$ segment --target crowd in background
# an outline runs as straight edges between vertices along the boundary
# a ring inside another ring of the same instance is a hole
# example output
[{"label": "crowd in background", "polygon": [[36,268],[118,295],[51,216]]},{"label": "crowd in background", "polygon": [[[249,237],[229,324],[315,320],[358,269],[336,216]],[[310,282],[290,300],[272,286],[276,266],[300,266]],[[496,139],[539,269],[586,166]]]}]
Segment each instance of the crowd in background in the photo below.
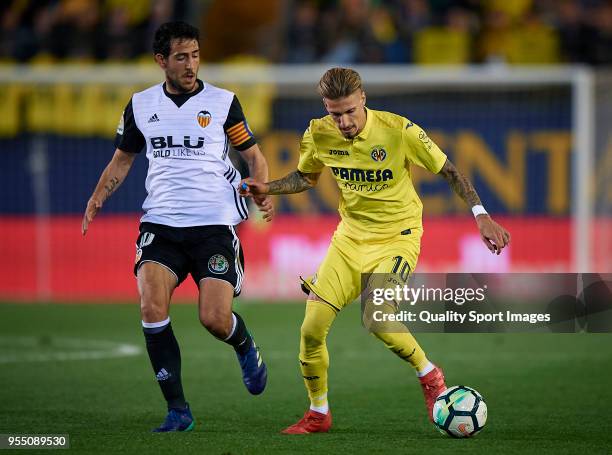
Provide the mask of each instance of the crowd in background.
[{"label": "crowd in background", "polygon": [[498,62],[533,64],[541,63],[578,62],[593,64],[612,63],[612,2],[593,0],[413,0],[379,1],[345,0],[329,5],[325,2],[300,1],[295,4],[287,28],[288,45],[284,57],[287,61],[309,61],[446,63],[451,64]]},{"label": "crowd in background", "polygon": [[255,2],[247,0],[5,0],[0,3],[0,61],[151,61],[151,37],[158,25],[168,20],[181,19],[200,27],[202,35],[202,60],[212,62],[243,58],[279,63],[392,63],[455,64],[501,62],[513,64],[584,63],[595,65],[612,64],[612,0],[259,0]]}]

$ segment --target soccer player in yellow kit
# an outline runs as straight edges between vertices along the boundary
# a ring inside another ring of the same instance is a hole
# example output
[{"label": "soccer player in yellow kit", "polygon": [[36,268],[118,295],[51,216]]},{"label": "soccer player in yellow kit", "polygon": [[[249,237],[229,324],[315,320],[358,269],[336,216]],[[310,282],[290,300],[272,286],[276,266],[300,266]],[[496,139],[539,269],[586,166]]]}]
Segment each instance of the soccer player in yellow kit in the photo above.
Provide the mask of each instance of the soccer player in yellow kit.
[{"label": "soccer player in yellow kit", "polygon": [[[472,208],[482,239],[491,252],[498,254],[510,241],[509,233],[490,218],[484,209],[474,188],[419,126],[399,115],[365,108],[366,99],[359,74],[352,69],[332,68],[325,73],[318,84],[328,116],[312,120],[301,141],[298,169],[281,179],[266,183],[245,179],[239,187],[243,196],[298,193],[315,186],[324,167],[330,168],[341,192],[339,210],[341,220],[334,234],[328,251],[316,274],[302,283],[309,292],[301,334],[299,361],[311,404],[303,419],[282,431],[288,435],[328,431],[331,426],[331,417],[327,397],[327,374],[329,358],[326,346],[326,336],[338,312],[361,294],[361,273],[397,273],[399,259],[411,272],[416,268],[422,232],[422,204],[412,184],[410,165],[416,165],[443,176],[458,195]],[[435,399],[446,387],[442,370],[430,362],[413,336],[405,330],[401,333],[373,333],[393,352],[413,366],[422,386],[430,420]]]}]

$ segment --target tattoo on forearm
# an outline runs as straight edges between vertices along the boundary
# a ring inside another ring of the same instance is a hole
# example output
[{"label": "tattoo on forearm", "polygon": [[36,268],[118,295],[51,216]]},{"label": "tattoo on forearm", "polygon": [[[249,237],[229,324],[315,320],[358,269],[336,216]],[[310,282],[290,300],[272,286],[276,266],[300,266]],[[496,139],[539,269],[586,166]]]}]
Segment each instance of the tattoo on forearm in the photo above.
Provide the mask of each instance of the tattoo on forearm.
[{"label": "tattoo on forearm", "polygon": [[110,181],[105,185],[106,194],[106,198],[110,197],[111,193],[112,194],[119,184],[119,179],[116,177],[112,177]]},{"label": "tattoo on forearm", "polygon": [[467,178],[459,172],[451,162],[447,160],[440,173],[444,176],[455,193],[459,196],[471,207],[475,205],[480,205],[481,203],[479,196],[473,186]]},{"label": "tattoo on forearm", "polygon": [[269,190],[268,194],[289,194],[302,192],[312,187],[310,183],[302,173],[296,170],[281,179],[269,182]]}]

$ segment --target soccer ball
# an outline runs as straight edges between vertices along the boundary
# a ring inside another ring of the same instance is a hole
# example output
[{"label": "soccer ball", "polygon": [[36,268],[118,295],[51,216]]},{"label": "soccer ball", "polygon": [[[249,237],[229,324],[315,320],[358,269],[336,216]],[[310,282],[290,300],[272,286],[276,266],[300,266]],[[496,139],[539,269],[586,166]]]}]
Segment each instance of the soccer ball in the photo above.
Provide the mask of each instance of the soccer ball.
[{"label": "soccer ball", "polygon": [[463,385],[449,387],[437,397],[433,409],[433,418],[435,426],[440,432],[455,438],[463,438],[473,436],[482,430],[485,425],[487,418],[487,406],[481,394],[474,389]]}]

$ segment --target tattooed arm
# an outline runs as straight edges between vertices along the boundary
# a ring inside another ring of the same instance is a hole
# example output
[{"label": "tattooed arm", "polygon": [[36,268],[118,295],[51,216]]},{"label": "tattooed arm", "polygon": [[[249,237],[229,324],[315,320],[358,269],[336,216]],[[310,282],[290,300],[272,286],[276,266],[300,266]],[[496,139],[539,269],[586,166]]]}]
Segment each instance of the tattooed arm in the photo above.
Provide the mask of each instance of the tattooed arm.
[{"label": "tattooed arm", "polygon": [[113,157],[102,173],[94,191],[87,204],[86,210],[82,222],[82,234],[85,235],[88,229],[88,225],[90,224],[101,208],[103,204],[116,190],[124,180],[130,169],[137,154],[125,152],[117,148]]},{"label": "tattooed arm", "polygon": [[302,173],[298,169],[281,179],[266,183],[258,182],[251,179],[246,179],[241,182],[239,190],[241,195],[248,196],[267,194],[275,195],[282,194],[290,194],[302,192],[315,186],[320,176],[320,173]]},{"label": "tattooed arm", "polygon": [[296,170],[285,177],[268,183],[268,194],[289,194],[302,192],[315,186],[318,182],[320,173],[303,173],[298,170]]},{"label": "tattooed arm", "polygon": [[445,178],[451,187],[458,196],[467,203],[470,208],[476,205],[481,205],[480,199],[475,189],[466,177],[459,172],[451,161],[447,159],[439,173]]},{"label": "tattooed arm", "polygon": [[[480,198],[473,186],[467,178],[457,170],[453,163],[448,158],[439,173],[445,178],[455,193],[467,203],[470,208],[481,204]],[[510,235],[507,230],[494,221],[488,214],[481,214],[476,217],[482,240],[492,253],[499,255],[504,247],[508,246],[510,239]]]}]

